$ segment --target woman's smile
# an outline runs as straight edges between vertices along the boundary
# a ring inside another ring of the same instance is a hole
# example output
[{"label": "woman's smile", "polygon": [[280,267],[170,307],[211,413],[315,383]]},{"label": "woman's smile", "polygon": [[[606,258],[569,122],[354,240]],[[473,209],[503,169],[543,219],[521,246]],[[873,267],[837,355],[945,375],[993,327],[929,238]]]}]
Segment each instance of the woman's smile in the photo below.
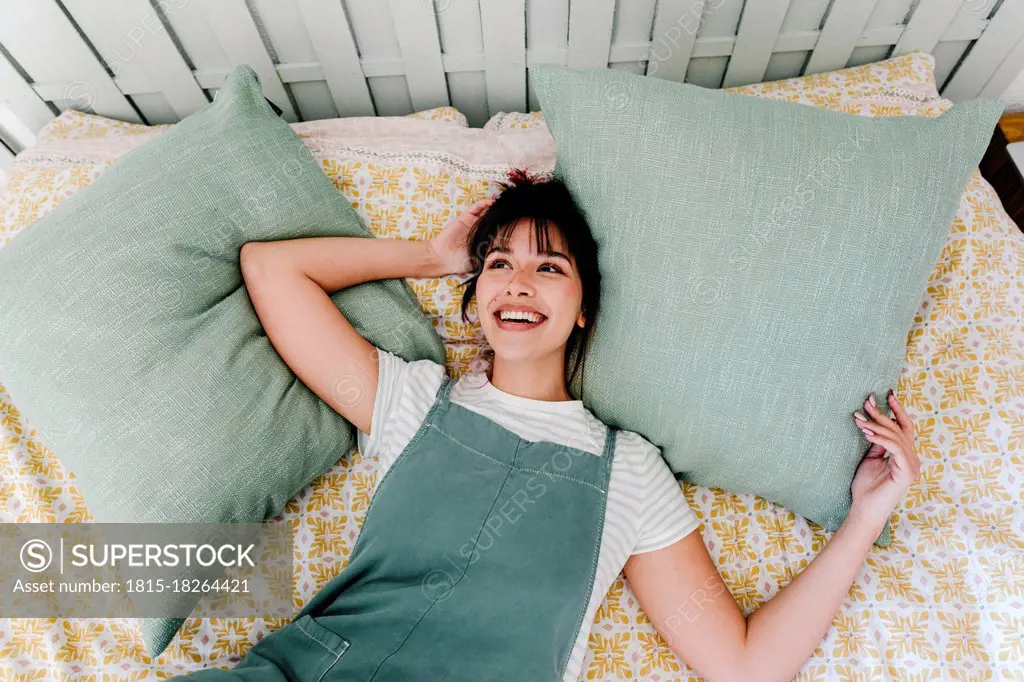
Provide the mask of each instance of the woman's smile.
[{"label": "woman's smile", "polygon": [[[494,313],[494,318],[499,329],[507,331],[530,331],[538,327],[545,322],[547,318],[543,315],[535,314],[511,313],[503,311],[498,311]],[[511,319],[502,319],[503,312],[507,316],[516,316]],[[539,318],[535,321],[532,321],[526,317]],[[514,319],[517,317],[521,319]]]}]

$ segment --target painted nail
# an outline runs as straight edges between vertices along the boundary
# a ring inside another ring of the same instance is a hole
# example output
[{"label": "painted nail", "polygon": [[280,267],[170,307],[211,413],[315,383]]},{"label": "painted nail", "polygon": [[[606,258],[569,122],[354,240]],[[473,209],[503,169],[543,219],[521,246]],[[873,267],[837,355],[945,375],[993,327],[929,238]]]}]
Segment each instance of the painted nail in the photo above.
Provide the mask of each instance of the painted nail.
[{"label": "painted nail", "polygon": [[865,434],[870,435],[874,435],[874,432],[866,428],[862,428],[862,430]]},{"label": "painted nail", "polygon": [[869,400],[872,406],[877,406],[873,394],[869,395]]},{"label": "painted nail", "polygon": [[863,421],[868,421],[866,417],[862,414],[859,412],[853,412],[854,416],[859,419]]}]

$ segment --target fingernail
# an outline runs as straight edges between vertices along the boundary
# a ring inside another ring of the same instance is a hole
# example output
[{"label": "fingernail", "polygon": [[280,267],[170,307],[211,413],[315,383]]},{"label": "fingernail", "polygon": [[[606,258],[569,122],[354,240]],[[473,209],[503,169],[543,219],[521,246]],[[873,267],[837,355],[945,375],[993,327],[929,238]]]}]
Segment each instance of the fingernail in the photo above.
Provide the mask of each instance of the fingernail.
[{"label": "fingernail", "polygon": [[859,412],[853,412],[854,416],[859,419],[863,421],[868,421],[864,415]]},{"label": "fingernail", "polygon": [[870,396],[869,394],[869,399],[870,403],[874,406],[877,406],[873,394],[871,394]]},{"label": "fingernail", "polygon": [[874,435],[874,432],[866,428],[862,428],[862,430],[865,434],[870,435]]}]

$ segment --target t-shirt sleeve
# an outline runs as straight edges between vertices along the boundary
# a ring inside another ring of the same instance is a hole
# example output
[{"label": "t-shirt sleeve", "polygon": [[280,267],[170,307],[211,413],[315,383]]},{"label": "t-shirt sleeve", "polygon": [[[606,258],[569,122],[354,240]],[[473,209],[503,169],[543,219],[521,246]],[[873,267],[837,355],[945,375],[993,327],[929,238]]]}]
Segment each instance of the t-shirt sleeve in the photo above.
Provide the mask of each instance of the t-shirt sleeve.
[{"label": "t-shirt sleeve", "polygon": [[663,459],[659,448],[646,441],[647,455],[646,460],[645,489],[647,493],[644,498],[640,521],[640,533],[633,554],[648,552],[666,547],[676,542],[698,528],[700,521],[687,501],[679,482],[675,478],[667,463]]},{"label": "t-shirt sleeve", "polygon": [[399,356],[382,349],[378,349],[378,382],[369,434],[357,429],[357,447],[364,457],[377,459],[385,471],[410,441],[429,410],[446,373],[445,367],[430,360],[407,361]]}]

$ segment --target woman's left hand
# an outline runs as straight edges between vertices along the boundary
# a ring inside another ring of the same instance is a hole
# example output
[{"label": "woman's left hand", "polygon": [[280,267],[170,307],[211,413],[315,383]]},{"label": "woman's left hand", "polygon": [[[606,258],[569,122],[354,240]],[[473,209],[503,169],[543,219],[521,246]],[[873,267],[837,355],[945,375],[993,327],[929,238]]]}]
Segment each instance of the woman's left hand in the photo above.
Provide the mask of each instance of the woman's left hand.
[{"label": "woman's left hand", "polygon": [[920,460],[915,450],[913,422],[890,390],[888,397],[892,417],[887,416],[868,399],[864,404],[864,413],[853,413],[853,419],[871,445],[858,467],[851,486],[853,501],[852,511],[877,523],[880,530],[909,487],[917,478],[920,472]]}]

